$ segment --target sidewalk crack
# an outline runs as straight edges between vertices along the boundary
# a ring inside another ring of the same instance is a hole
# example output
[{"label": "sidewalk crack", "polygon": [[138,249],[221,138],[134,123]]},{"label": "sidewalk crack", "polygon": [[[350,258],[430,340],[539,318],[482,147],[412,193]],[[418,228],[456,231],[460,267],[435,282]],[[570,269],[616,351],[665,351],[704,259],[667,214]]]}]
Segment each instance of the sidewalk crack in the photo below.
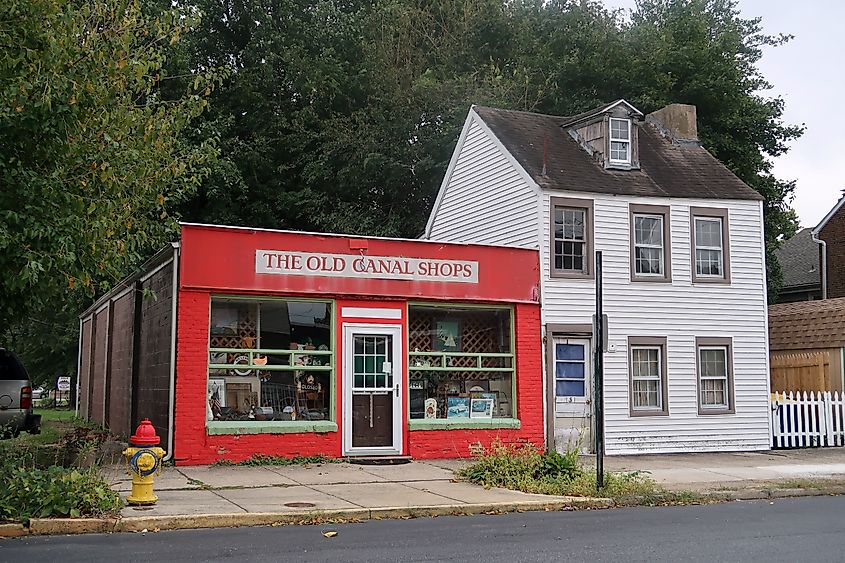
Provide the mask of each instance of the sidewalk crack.
[{"label": "sidewalk crack", "polygon": [[211,493],[223,500],[234,505],[235,506],[247,513],[251,512],[250,511],[244,507],[237,503],[223,496],[216,491],[211,489],[208,489]]},{"label": "sidewalk crack", "polygon": [[367,507],[343,498],[327,491],[321,490],[311,485],[301,485],[312,490],[316,492],[324,494],[332,497],[336,499],[353,505],[359,508],[367,509]]},{"label": "sidewalk crack", "polygon": [[434,495],[460,504],[468,504],[467,502],[459,499],[450,497],[440,493],[436,493],[430,490],[423,489],[419,489],[410,486],[405,483],[396,483],[417,492],[424,492],[428,494]]}]

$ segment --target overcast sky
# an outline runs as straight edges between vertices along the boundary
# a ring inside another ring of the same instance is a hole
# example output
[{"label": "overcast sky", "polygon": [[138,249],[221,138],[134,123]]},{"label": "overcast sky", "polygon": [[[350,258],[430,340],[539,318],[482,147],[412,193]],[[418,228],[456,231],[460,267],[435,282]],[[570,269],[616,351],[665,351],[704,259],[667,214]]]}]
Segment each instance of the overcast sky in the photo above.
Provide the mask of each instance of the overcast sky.
[{"label": "overcast sky", "polygon": [[[803,227],[814,227],[838,200],[841,190],[845,189],[845,175],[841,172],[845,166],[845,105],[838,103],[838,94],[845,90],[845,35],[842,23],[845,19],[845,0],[738,0],[743,18],[762,17],[763,30],[770,34],[794,34],[794,39],[782,46],[767,48],[758,66],[773,88],[766,95],[784,97],[786,104],[784,117],[787,124],[806,124],[806,131],[802,137],[792,143],[789,152],[774,161],[774,172],[778,178],[798,180],[794,205]],[[630,9],[635,6],[635,0],[603,0],[607,7]]]}]

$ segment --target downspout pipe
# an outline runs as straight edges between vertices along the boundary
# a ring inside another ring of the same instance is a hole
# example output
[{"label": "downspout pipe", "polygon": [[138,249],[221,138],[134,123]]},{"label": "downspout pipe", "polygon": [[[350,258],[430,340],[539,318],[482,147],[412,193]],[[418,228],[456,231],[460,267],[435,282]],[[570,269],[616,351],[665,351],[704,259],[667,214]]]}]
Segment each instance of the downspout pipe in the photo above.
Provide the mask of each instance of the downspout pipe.
[{"label": "downspout pipe", "polygon": [[172,242],[173,252],[172,296],[171,303],[171,331],[169,398],[169,418],[168,423],[167,452],[162,461],[170,461],[173,457],[174,430],[175,424],[175,390],[177,331],[178,293],[179,257],[180,243]]},{"label": "downspout pipe", "polygon": [[814,228],[811,232],[811,236],[812,240],[821,246],[821,277],[822,299],[827,299],[828,295],[827,286],[827,249],[826,242],[823,240],[818,238],[818,233]]}]

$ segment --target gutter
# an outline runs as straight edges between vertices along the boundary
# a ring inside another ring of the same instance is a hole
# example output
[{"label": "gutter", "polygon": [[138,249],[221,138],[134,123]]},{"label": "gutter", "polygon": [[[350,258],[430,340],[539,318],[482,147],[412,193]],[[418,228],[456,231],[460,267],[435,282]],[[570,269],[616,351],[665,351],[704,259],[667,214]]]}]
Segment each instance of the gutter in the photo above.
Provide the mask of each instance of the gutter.
[{"label": "gutter", "polygon": [[175,387],[176,365],[177,325],[178,278],[179,268],[179,260],[180,242],[172,242],[173,262],[172,289],[171,310],[171,343],[170,356],[169,407],[168,434],[167,439],[168,441],[167,452],[162,461],[170,461],[173,457],[173,450],[175,419]]},{"label": "gutter", "polygon": [[823,240],[818,238],[818,231],[814,228],[811,232],[811,239],[820,245],[822,250],[821,267],[821,279],[822,299],[827,299],[827,249],[826,242]]}]

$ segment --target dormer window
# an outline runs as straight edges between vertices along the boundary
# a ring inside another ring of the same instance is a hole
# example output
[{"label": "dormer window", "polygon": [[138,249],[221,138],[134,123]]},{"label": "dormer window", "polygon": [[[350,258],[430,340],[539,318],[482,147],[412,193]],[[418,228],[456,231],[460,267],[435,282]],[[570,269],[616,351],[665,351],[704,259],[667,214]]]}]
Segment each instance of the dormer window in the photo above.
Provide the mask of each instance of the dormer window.
[{"label": "dormer window", "polygon": [[631,164],[631,124],[630,119],[610,118],[610,156],[609,161],[613,164]]}]

